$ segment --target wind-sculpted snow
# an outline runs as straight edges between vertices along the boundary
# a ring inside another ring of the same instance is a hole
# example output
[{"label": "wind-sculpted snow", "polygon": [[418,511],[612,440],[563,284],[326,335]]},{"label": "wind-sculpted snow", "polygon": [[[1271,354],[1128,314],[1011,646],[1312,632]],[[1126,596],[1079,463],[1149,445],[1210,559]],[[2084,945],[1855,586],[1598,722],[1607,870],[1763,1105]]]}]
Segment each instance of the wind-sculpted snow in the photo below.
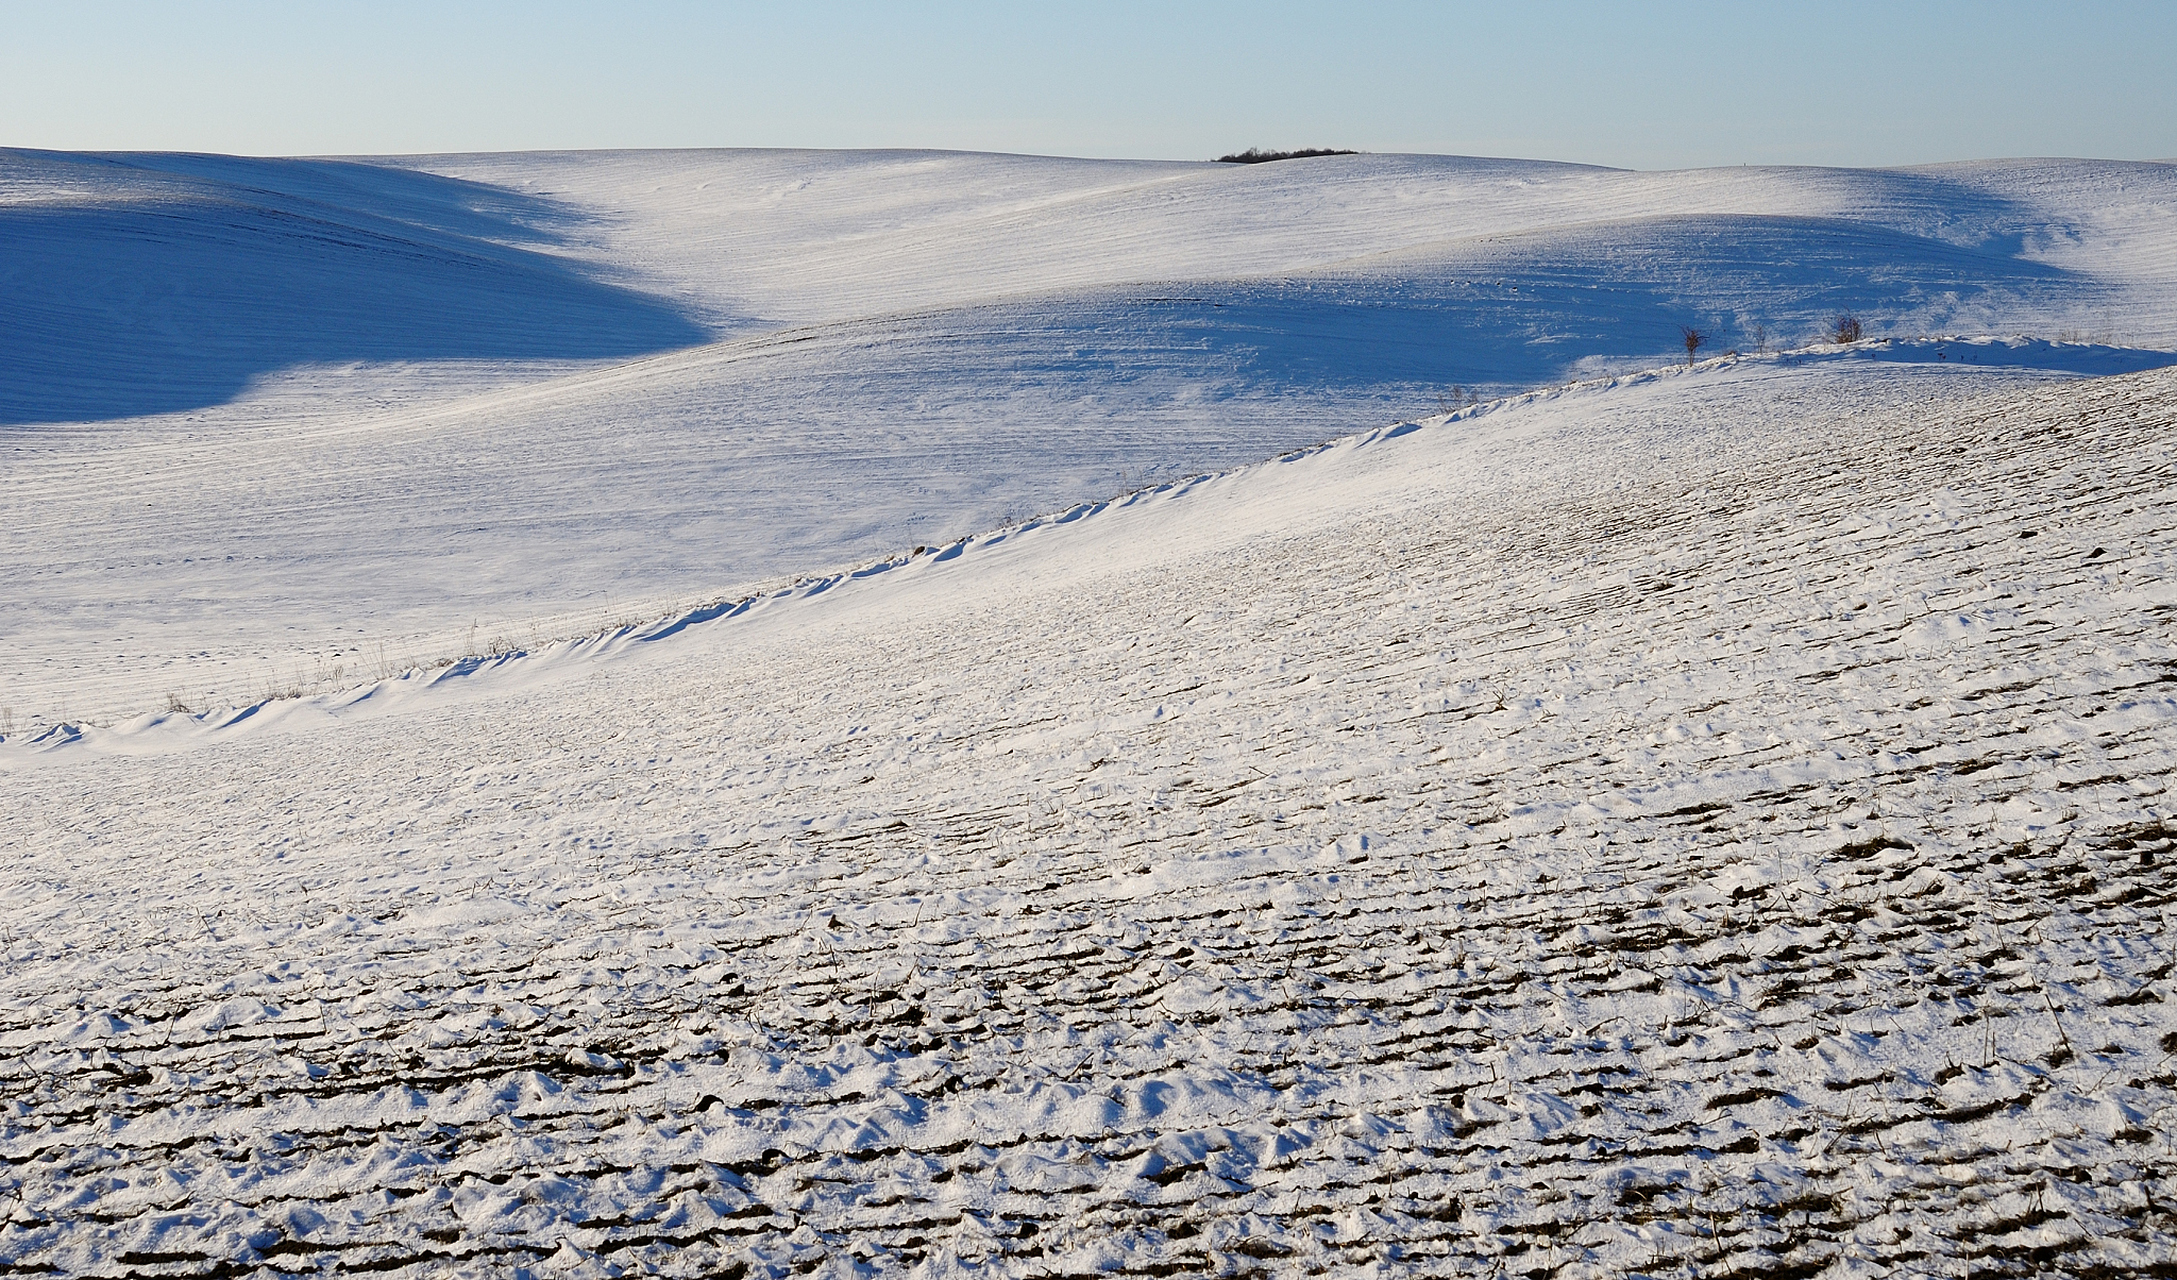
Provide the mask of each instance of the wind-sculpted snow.
[{"label": "wind-sculpted snow", "polygon": [[[1226,387],[1136,373],[1137,360],[1193,342],[1188,306],[1174,302],[1156,324],[1121,324],[1096,311],[1039,330],[1016,309],[992,308],[971,317],[833,326],[568,376],[543,387],[478,387],[452,406],[398,405],[362,421],[320,413],[370,384],[369,373],[334,371],[297,379],[218,432],[166,421],[50,430],[14,449],[0,507],[0,707],[21,730],[120,719],[173,702],[198,710],[249,703],[274,692],[321,690],[416,663],[524,646],[658,614],[679,603],[932,543],[1202,469],[1236,466],[1335,434],[1336,366],[1307,366],[1320,391],[1255,370]],[[2127,371],[2173,359],[2169,354],[2067,344],[1986,341],[1897,344],[1783,359],[2008,367],[2035,377]],[[1050,359],[1052,346],[1103,354],[1068,371]],[[1199,419],[1189,439],[1172,439],[1169,414]]]},{"label": "wind-sculpted snow", "polygon": [[656,614],[678,603],[934,541],[1490,396],[1648,367],[1672,356],[1688,323],[1710,334],[1704,354],[1804,346],[1844,311],[1930,359],[1940,335],[1999,335],[2011,357],[2059,372],[2111,372],[2108,347],[2177,347],[2177,166],[2089,161],[1993,162],[1902,171],[1741,168],[1662,174],[1465,157],[1342,156],[1246,166],[905,152],[705,151],[310,160],[0,152],[0,725],[113,722],[158,706],[214,707]]},{"label": "wind-sculpted snow", "polygon": [[587,648],[271,707],[223,730],[171,717],[8,758],[0,995],[0,1260],[19,1274],[1472,1275],[2163,1275],[2177,1249],[2177,1016],[2171,1012],[2177,702],[2177,372],[2049,383],[1996,370],[1859,362],[1722,368],[1541,397],[1384,432],[886,563]]}]

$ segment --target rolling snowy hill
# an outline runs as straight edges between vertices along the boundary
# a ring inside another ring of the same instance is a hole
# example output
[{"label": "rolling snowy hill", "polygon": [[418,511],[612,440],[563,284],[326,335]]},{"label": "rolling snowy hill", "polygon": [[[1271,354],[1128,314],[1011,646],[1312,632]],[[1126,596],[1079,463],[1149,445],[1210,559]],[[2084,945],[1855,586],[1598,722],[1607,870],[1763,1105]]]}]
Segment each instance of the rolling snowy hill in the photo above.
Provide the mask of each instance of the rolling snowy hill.
[{"label": "rolling snowy hill", "polygon": [[[312,162],[10,152],[0,164],[0,686],[16,723],[107,720],[168,703],[217,707],[397,664],[578,633],[697,597],[953,539],[1003,522],[1438,410],[1459,388],[1495,394],[1660,362],[1686,322],[1711,331],[1714,350],[1802,344],[1841,310],[1861,314],[1873,335],[2002,334],[2177,347],[2177,168],[2150,164],[2007,162],[1906,171],[1751,169],[1664,174],[1442,157],[1335,157],[1258,166],[1105,162],[933,153],[662,152]],[[2080,361],[2043,343],[2005,352],[2068,370]]]},{"label": "rolling snowy hill", "polygon": [[[1741,170],[1659,174],[1429,157],[1344,157],[1246,168],[959,155],[711,152],[310,161],[5,154],[0,174],[0,1273],[79,1276],[1638,1275],[2165,1275],[2177,1250],[2177,584],[2177,235],[2171,166],[2019,161],[1892,172]],[[1773,347],[1662,369],[1682,323]],[[1799,345],[1846,309],[1875,336],[1851,347]]]}]

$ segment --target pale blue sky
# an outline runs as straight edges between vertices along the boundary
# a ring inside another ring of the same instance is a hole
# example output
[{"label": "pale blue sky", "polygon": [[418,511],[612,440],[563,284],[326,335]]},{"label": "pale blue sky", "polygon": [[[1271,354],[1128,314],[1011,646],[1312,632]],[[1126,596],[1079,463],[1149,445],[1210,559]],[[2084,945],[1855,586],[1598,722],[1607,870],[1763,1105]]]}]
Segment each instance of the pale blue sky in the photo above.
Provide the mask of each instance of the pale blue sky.
[{"label": "pale blue sky", "polygon": [[987,4],[397,3],[17,4],[0,5],[0,145],[69,149],[178,149],[273,154],[678,146],[934,147],[1098,156],[1204,158],[1246,146],[1329,146],[1561,159],[1642,168],[1748,163],[1883,165],[2020,155],[2177,158],[2177,3],[1600,4]]}]

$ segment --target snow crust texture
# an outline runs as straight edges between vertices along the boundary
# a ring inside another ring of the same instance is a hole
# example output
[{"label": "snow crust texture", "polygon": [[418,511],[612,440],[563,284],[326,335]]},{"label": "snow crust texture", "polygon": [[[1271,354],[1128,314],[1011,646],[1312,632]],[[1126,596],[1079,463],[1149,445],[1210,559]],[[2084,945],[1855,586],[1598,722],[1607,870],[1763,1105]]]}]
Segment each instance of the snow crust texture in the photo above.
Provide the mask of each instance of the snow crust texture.
[{"label": "snow crust texture", "polygon": [[8,761],[0,824],[14,850],[0,881],[0,1256],[13,1271],[76,1274],[994,1275],[2106,1275],[2159,1273],[2177,1252],[2177,1014],[2172,1014],[2177,733],[2177,372],[2070,381],[1997,370],[1866,363],[1721,368],[1540,397],[1356,438],[785,592],[715,620],[222,723],[146,722]]}]

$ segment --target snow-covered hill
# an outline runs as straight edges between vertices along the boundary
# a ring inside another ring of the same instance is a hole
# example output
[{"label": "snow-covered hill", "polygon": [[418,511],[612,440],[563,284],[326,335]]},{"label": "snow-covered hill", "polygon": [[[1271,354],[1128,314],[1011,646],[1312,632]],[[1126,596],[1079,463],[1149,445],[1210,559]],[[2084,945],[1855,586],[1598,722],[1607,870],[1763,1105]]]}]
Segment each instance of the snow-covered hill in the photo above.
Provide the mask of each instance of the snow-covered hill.
[{"label": "snow-covered hill", "polygon": [[1908,171],[1742,169],[1663,174],[1445,157],[1336,157],[1259,166],[1105,162],[956,154],[727,151],[280,161],[188,156],[0,154],[0,703],[19,724],[112,719],[159,705],[220,706],[400,663],[581,632],[700,596],[845,564],[1436,410],[1464,390],[1493,394],[1659,362],[1693,323],[1723,349],[1800,344],[1845,310],[1879,334],[2035,334],[2022,359],[2077,368],[2048,338],[2177,347],[2177,167],[2078,161],[2002,162]]},{"label": "snow-covered hill", "polygon": [[2170,1012],[2177,744],[2177,371],[2071,381],[1984,367],[1862,360],[1738,364],[1547,395],[1335,444],[644,630],[219,718],[155,717],[9,756],[0,820],[11,839],[0,1013],[1,1258],[62,1273],[1095,1274],[2153,1274],[2177,1244],[2177,1016]]},{"label": "snow-covered hill", "polygon": [[[2052,160],[1885,172],[1740,169],[1669,175],[1430,157],[1344,157],[1246,168],[951,155],[728,152],[289,161],[0,155],[0,1273],[82,1276],[1493,1275],[2165,1275],[2177,1250],[2177,813],[2177,356],[2177,168]],[[1744,353],[1663,369],[1685,323]],[[1840,310],[1868,321],[1868,342],[1802,346]]]}]

